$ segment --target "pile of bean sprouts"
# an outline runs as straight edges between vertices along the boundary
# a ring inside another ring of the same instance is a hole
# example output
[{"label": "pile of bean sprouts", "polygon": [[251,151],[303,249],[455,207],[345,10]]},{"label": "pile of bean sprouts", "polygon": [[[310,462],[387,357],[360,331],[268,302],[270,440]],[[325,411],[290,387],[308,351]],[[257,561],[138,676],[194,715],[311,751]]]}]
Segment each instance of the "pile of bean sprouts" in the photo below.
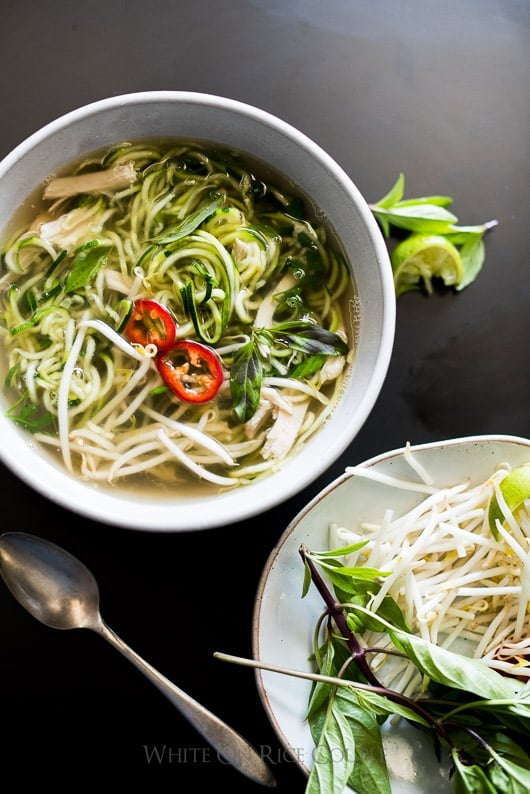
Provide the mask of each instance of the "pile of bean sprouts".
[{"label": "pile of bean sprouts", "polygon": [[[10,392],[24,409],[30,403],[54,417],[55,431],[36,429],[34,439],[58,451],[67,469],[96,482],[115,483],[141,473],[160,483],[186,481],[190,473],[219,489],[247,483],[276,468],[284,457],[300,447],[326,421],[341,392],[346,370],[344,356],[336,368],[327,368],[300,379],[288,375],[293,351],[271,348],[268,371],[262,385],[260,407],[255,418],[243,423],[235,422],[228,382],[231,358],[249,339],[253,327],[273,325],[279,297],[293,290],[292,311],[296,311],[296,280],[303,277],[304,252],[311,247],[323,269],[314,283],[306,316],[347,340],[341,300],[352,284],[343,256],[330,245],[323,227],[290,214],[289,197],[278,187],[262,183],[236,159],[229,167],[206,148],[186,143],[169,146],[143,143],[117,146],[78,165],[75,175],[125,172],[124,180],[72,196],[61,196],[63,184],[50,181],[48,194],[59,197],[43,201],[43,212],[10,240],[2,256],[0,331]],[[178,339],[197,336],[183,303],[182,288],[192,280],[197,305],[208,298],[210,318],[207,330],[226,369],[226,379],[216,400],[203,405],[181,403],[161,387],[161,379],[152,361],[157,349],[130,344],[118,331],[120,301],[148,295],[170,308],[178,322]],[[89,285],[67,293],[63,286],[74,251],[91,240],[106,251],[106,262]],[[188,233],[171,236],[171,231],[210,200],[219,201],[219,209]],[[279,414],[294,418],[284,435],[288,445],[275,447],[272,439]]]},{"label": "pile of bean sprouts", "polygon": [[[491,668],[530,680],[530,643],[528,618],[530,597],[530,504],[525,503],[514,517],[507,506],[499,486],[511,469],[508,463],[500,464],[488,479],[472,486],[467,480],[447,487],[436,487],[427,471],[418,463],[407,445],[406,457],[421,479],[400,479],[382,474],[369,467],[349,467],[354,476],[376,479],[396,488],[416,491],[424,496],[418,504],[402,515],[395,515],[391,508],[385,509],[380,523],[362,523],[357,531],[335,524],[330,527],[330,548],[337,549],[366,538],[369,544],[347,557],[346,565],[365,565],[390,574],[381,579],[381,586],[367,607],[374,612],[387,594],[392,596],[401,608],[409,629],[427,641],[468,656],[482,659]],[[384,653],[383,649],[393,648],[385,633],[365,632],[359,639],[365,647],[378,649],[370,659],[372,670],[385,685],[412,697],[418,696],[424,683],[414,664],[404,658]],[[504,523],[497,520],[498,540],[494,535],[488,522],[488,506],[494,493],[505,518]]]}]

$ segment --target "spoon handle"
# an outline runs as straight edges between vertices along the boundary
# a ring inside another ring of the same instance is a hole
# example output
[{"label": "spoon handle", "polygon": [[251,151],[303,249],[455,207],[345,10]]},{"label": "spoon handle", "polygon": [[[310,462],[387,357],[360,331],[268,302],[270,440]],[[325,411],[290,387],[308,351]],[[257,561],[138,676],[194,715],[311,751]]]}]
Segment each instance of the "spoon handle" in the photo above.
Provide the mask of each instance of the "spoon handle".
[{"label": "spoon handle", "polygon": [[230,763],[237,769],[255,782],[271,788],[277,784],[271,771],[263,759],[249,743],[230,727],[216,716],[161,674],[132,649],[111,629],[102,621],[94,630],[106,639],[142,672],[179,710],[212,747],[216,749],[222,758]]}]

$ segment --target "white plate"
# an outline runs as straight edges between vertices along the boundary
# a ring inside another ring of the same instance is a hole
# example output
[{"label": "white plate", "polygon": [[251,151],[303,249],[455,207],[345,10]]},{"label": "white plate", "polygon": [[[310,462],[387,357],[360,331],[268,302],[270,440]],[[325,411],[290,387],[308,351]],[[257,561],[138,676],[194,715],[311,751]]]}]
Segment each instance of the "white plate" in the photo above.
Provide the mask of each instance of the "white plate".
[{"label": "white plate", "polygon": [[[410,509],[422,496],[344,473],[324,489],[297,515],[287,528],[269,557],[259,584],[253,622],[253,657],[266,664],[308,672],[312,669],[308,659],[312,649],[312,633],[324,604],[314,588],[302,600],[303,566],[298,550],[302,543],[315,550],[326,549],[328,541],[328,528],[331,521],[351,526],[356,519],[379,521],[385,508],[392,506],[397,513]],[[514,467],[530,462],[530,441],[517,437],[496,435],[470,437],[410,447],[414,456],[428,471],[440,487],[470,478],[473,484],[485,480],[497,464],[507,461]],[[314,744],[304,718],[310,687],[310,681],[273,672],[258,670],[256,674],[257,687],[264,707],[280,741],[300,768],[308,774],[313,764]],[[396,726],[385,729],[383,739],[393,794],[445,794],[452,791],[447,765],[439,765],[430,747],[416,729]],[[414,474],[400,449],[370,459],[363,464],[387,474],[410,479]]]}]

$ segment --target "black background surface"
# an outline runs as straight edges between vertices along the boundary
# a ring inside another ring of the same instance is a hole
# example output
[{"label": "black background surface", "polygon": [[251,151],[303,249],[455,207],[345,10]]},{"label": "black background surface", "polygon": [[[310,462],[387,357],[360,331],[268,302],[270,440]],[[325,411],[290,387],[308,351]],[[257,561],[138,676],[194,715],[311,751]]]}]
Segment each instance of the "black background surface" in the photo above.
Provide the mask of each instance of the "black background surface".
[{"label": "black background surface", "polygon": [[[432,296],[414,292],[398,299],[394,352],[385,383],[368,421],[347,450],[321,478],[285,504],[242,524],[194,533],[147,533],[99,525],[53,505],[1,467],[2,531],[17,529],[40,534],[68,548],[91,568],[100,584],[102,613],[111,627],[156,667],[233,725],[273,760],[279,794],[304,792],[305,778],[283,750],[261,705],[252,672],[212,659],[213,651],[251,655],[253,601],[263,566],[285,527],[309,499],[349,465],[401,445],[481,433],[529,434],[530,174],[530,3],[526,0],[265,0],[150,0],[20,1],[2,5],[0,36],[0,157],[42,125],[83,104],[112,95],[152,89],[192,90],[227,96],[258,106],[297,126],[330,153],[350,175],[368,201],[380,199],[403,171],[407,197],[437,193],[454,197],[453,210],[465,225],[497,218],[500,224],[486,238],[486,263],[476,282],[460,293],[438,288]],[[116,651],[91,632],[58,632],[45,627],[24,612],[2,584],[0,588],[0,767],[3,779],[16,776],[17,790],[33,790],[39,785],[60,792],[84,790],[83,783],[157,792],[200,790],[259,791],[259,787],[220,762],[178,712]],[[147,757],[155,748],[163,755],[160,762]]]}]

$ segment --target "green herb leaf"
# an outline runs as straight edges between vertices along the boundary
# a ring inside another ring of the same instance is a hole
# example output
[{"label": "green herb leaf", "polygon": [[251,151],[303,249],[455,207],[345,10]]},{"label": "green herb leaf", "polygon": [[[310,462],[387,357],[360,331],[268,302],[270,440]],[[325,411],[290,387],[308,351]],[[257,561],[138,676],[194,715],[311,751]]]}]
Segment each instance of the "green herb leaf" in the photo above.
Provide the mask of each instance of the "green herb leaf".
[{"label": "green herb leaf", "polygon": [[312,581],[311,575],[311,571],[306,561],[304,564],[304,576],[301,597],[303,598],[307,595]]},{"label": "green herb leaf", "polygon": [[479,237],[473,236],[462,245],[460,252],[464,269],[464,275],[460,283],[455,286],[456,291],[460,291],[466,287],[475,280],[482,268],[485,258],[485,248],[483,240]]},{"label": "green herb leaf", "polygon": [[515,679],[503,676],[485,665],[481,660],[466,657],[425,641],[417,636],[398,630],[386,625],[386,630],[397,648],[406,654],[422,672],[433,680],[450,687],[473,693],[485,699],[513,701],[524,686]]},{"label": "green herb leaf", "polygon": [[[452,197],[441,195],[432,195],[408,199],[404,199],[405,181],[402,172],[391,190],[377,202],[369,206],[378,221],[385,238],[390,239],[394,229],[407,231],[412,234],[441,235],[458,247],[463,264],[463,276],[457,284],[452,284],[456,291],[461,291],[475,280],[482,268],[485,257],[485,250],[482,238],[487,231],[497,225],[497,221],[489,221],[481,225],[465,226],[458,225],[458,217],[447,208],[453,203]],[[411,285],[408,289],[401,289],[398,295],[414,289]]]},{"label": "green herb leaf", "polygon": [[[329,718],[328,701],[333,703],[334,714],[341,714],[347,719],[353,740],[354,761],[348,783],[354,790],[368,794],[390,794],[390,785],[380,729],[375,712],[371,707],[365,708],[361,705],[356,692],[349,687],[337,688],[322,682],[315,682],[311,696],[307,716],[308,722],[315,745],[321,748],[321,756],[314,759],[323,764],[333,765],[340,757],[342,750],[336,746],[331,757],[326,758],[322,751],[321,739]],[[333,675],[336,667],[334,643],[328,638],[320,658],[320,672],[325,675]],[[318,782],[321,786],[329,772],[319,774]],[[327,788],[322,788],[320,794],[327,794]]]},{"label": "green herb leaf", "polygon": [[413,232],[419,232],[429,234],[445,234],[451,232],[458,219],[455,215],[437,204],[423,204],[408,204],[404,206],[396,205],[389,209],[383,208],[373,208],[374,213],[378,219],[384,218],[389,225]]},{"label": "green herb leaf", "polygon": [[468,764],[462,761],[457,749],[453,749],[452,756],[455,770],[454,785],[454,794],[500,794],[488,778],[485,771],[477,764]]},{"label": "green herb leaf", "polygon": [[317,355],[309,356],[296,366],[290,371],[290,376],[294,378],[308,378],[320,370],[329,356],[321,354]]},{"label": "green herb leaf", "polygon": [[355,760],[355,738],[349,721],[332,699],[328,707],[318,743],[313,754],[313,764],[305,790],[305,794],[342,794],[353,771]]},{"label": "green herb leaf", "polygon": [[[509,748],[504,747],[497,749],[490,745],[488,749],[495,763],[492,767],[490,772],[491,780],[496,786],[498,791],[509,791],[514,794],[527,794],[530,789],[530,758],[517,746],[512,741]],[[509,781],[509,789],[506,782]]]},{"label": "green herb leaf", "polygon": [[332,560],[327,562],[320,560],[321,567],[326,568],[329,579],[333,583],[342,583],[341,577],[345,577],[351,586],[355,586],[358,582],[376,582],[379,577],[385,577],[389,575],[391,571],[383,571],[365,566],[353,567],[343,566]]},{"label": "green herb leaf", "polygon": [[85,244],[76,250],[72,264],[72,268],[67,277],[64,290],[68,293],[74,292],[88,285],[95,277],[99,269],[103,266],[107,259],[109,254],[109,248],[101,245],[98,240],[94,240]]},{"label": "green herb leaf", "polygon": [[245,422],[253,416],[259,404],[263,374],[262,364],[255,341],[251,340],[237,351],[234,356],[230,372],[230,386],[234,411],[237,417],[241,422]]},{"label": "green herb leaf", "polygon": [[380,208],[382,209],[390,207],[399,202],[404,195],[405,183],[404,173],[400,173],[395,183],[387,194],[384,195],[372,208],[374,212]]},{"label": "green herb leaf", "polygon": [[311,322],[302,320],[300,321],[291,321],[279,324],[268,330],[274,339],[274,340],[294,349],[310,355],[346,355],[348,351],[348,346],[340,336]]},{"label": "green herb leaf", "polygon": [[425,719],[418,712],[379,693],[367,690],[355,690],[355,696],[361,705],[362,703],[364,708],[372,713],[385,716],[395,714],[400,716],[411,722],[416,723],[425,727],[430,727],[430,723]]},{"label": "green herb leaf", "polygon": [[222,206],[224,200],[223,196],[219,196],[215,200],[205,204],[198,208],[194,213],[190,213],[182,222],[167,230],[163,234],[153,238],[153,241],[160,245],[168,245],[176,242],[192,233],[219,208]]},{"label": "green herb leaf", "polygon": [[327,558],[333,558],[339,560],[345,556],[349,555],[366,547],[369,542],[368,540],[362,540],[346,546],[330,550],[308,552],[308,555],[313,559],[318,562]]},{"label": "green herb leaf", "polygon": [[345,688],[341,688],[336,691],[335,698],[336,706],[340,708],[349,721],[355,741],[355,764],[347,784],[354,790],[366,794],[390,794],[391,788],[383,745],[381,732],[377,719],[376,713],[371,706],[365,707],[358,696],[358,692]]}]

